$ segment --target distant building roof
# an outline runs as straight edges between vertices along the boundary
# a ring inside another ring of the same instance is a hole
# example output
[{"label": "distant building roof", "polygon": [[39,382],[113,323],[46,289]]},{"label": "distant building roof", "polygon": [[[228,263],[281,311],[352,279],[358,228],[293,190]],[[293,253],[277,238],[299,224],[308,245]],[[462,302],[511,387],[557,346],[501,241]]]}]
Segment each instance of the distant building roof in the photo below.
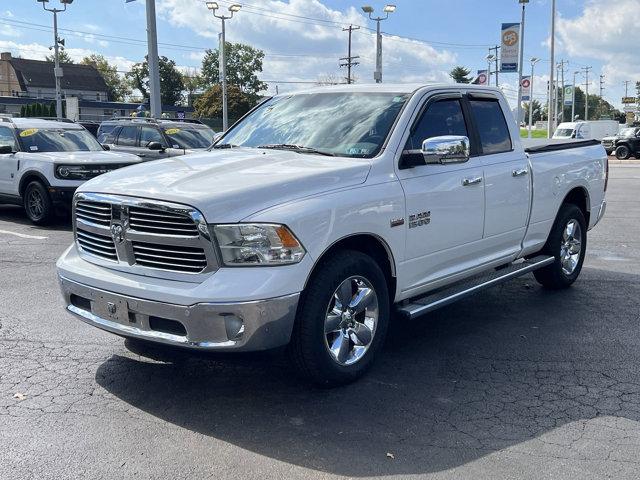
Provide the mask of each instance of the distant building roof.
[{"label": "distant building roof", "polygon": [[[30,88],[55,88],[54,67],[54,63],[36,60],[16,58],[13,57],[8,60],[16,72],[17,77],[22,89],[26,91]],[[95,67],[89,65],[69,64],[61,64],[63,71],[63,76],[61,80],[61,85],[62,89],[103,92],[107,92],[107,86],[104,79]]]}]

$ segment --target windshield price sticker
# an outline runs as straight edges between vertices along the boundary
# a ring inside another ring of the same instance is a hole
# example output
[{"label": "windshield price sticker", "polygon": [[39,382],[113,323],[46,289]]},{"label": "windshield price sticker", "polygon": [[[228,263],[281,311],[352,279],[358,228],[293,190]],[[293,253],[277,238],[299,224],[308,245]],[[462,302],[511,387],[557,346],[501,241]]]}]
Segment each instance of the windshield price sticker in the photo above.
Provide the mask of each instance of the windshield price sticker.
[{"label": "windshield price sticker", "polygon": [[178,128],[172,128],[165,130],[165,133],[169,135],[174,135],[180,132],[180,129]]},{"label": "windshield price sticker", "polygon": [[27,137],[31,136],[35,134],[39,131],[37,128],[29,128],[31,129],[26,129],[20,132],[20,137]]}]

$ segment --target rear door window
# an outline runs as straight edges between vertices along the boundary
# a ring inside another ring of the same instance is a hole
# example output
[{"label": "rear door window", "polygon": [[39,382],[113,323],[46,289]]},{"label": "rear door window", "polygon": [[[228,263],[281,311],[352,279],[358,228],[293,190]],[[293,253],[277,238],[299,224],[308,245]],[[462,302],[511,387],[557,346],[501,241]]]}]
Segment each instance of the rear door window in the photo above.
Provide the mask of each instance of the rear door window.
[{"label": "rear door window", "polygon": [[116,144],[120,146],[137,146],[138,130],[138,126],[124,126],[120,131],[117,140]]},{"label": "rear door window", "polygon": [[470,106],[475,122],[480,139],[483,154],[486,155],[512,151],[512,144],[509,130],[501,106],[497,100],[483,100],[470,99]]}]

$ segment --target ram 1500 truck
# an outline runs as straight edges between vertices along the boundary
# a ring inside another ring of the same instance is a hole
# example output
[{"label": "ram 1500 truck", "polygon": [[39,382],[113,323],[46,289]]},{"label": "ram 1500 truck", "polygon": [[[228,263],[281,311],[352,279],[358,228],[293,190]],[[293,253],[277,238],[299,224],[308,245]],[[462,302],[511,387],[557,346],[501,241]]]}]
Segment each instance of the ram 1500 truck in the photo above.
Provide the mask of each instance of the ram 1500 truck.
[{"label": "ram 1500 truck", "polygon": [[311,380],[328,386],[358,379],[379,354],[390,322],[404,316],[411,319],[492,285],[532,271],[542,286],[555,289],[568,288],[579,276],[586,251],[587,232],[604,216],[608,166],[604,148],[595,141],[541,144],[524,149],[507,102],[498,89],[474,86],[349,85],[282,94],[261,103],[227,131],[209,151],[125,168],[84,183],[74,198],[74,243],[56,263],[67,310],[88,324],[136,340],[203,350],[250,351],[286,346],[292,362]]}]

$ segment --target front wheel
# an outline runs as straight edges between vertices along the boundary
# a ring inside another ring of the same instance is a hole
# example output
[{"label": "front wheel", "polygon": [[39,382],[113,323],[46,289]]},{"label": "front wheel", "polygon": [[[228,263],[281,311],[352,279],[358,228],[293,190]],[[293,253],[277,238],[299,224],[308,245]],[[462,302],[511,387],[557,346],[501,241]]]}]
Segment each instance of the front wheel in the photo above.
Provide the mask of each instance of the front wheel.
[{"label": "front wheel", "polygon": [[587,225],[582,211],[576,206],[572,204],[563,204],[560,210],[542,252],[555,257],[555,261],[551,264],[533,272],[537,281],[545,287],[552,289],[562,289],[571,286],[577,279],[581,271],[585,256],[587,241]]},{"label": "front wheel", "polygon": [[389,321],[389,295],[384,273],[371,257],[356,251],[343,251],[337,253],[318,267],[301,299],[297,317],[288,351],[293,363],[304,377],[322,386],[336,386],[351,382],[362,376],[372,364],[383,344]]},{"label": "front wheel", "polygon": [[620,160],[626,160],[630,158],[631,154],[630,148],[625,145],[618,146],[615,152],[616,158]]},{"label": "front wheel", "polygon": [[26,215],[34,224],[41,225],[45,224],[51,220],[54,215],[54,209],[49,195],[45,187],[38,181],[33,181],[27,185],[24,195],[24,207]]}]

